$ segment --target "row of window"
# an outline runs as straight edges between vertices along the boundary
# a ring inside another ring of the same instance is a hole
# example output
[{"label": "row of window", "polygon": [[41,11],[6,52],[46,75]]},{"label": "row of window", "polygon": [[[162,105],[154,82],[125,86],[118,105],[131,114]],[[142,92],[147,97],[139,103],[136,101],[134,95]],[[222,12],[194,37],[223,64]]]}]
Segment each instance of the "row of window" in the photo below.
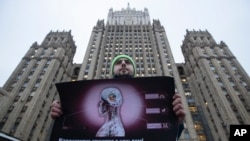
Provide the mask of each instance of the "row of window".
[{"label": "row of window", "polygon": [[150,35],[150,32],[126,32],[120,31],[122,32],[108,32],[107,34],[107,38],[109,39],[113,38],[112,39],[115,37],[126,38],[133,38],[131,37],[135,38],[139,38],[141,39],[143,37],[150,37],[151,33]]},{"label": "row of window", "polygon": [[51,37],[47,37],[45,41],[47,44],[52,43],[60,43],[64,44],[69,43],[68,37],[60,36],[49,36]]},{"label": "row of window", "polygon": [[[196,106],[195,107],[195,102],[192,95],[191,94],[190,90],[189,85],[187,82],[186,78],[183,78],[181,79],[182,83],[184,89],[187,102],[189,106],[189,111],[191,112],[193,120],[194,120],[194,127],[198,135],[199,140],[202,141],[206,141],[206,137],[203,131],[203,129],[202,125],[200,121],[200,117],[198,116],[201,116],[197,114],[198,112],[198,110]],[[184,134],[185,139],[190,139],[190,136],[186,134],[189,134],[187,133],[189,132],[185,133],[184,132],[185,136]]]},{"label": "row of window", "polygon": [[215,57],[222,56],[228,56],[229,54],[228,53],[223,50],[225,49],[215,50],[214,48],[212,49],[210,48],[211,53],[209,53],[209,51],[204,48],[200,48],[201,50],[202,56],[208,57],[211,56]]},{"label": "row of window", "polygon": [[108,33],[110,34],[107,34],[112,36],[116,33],[119,34],[117,33],[121,34],[125,34],[125,36],[128,36],[132,34],[133,33],[144,33],[142,34],[147,33],[151,32],[150,31],[149,29],[141,29],[141,27],[132,29],[131,25],[130,27],[129,25],[129,29],[125,28],[125,31],[122,27],[120,31],[118,27],[116,30],[114,28],[110,29],[108,29]]},{"label": "row of window", "polygon": [[38,48],[40,49],[36,49],[30,54],[28,55],[32,58],[37,57],[55,57],[56,53],[57,53],[57,49],[49,48]]},{"label": "row of window", "polygon": [[[250,90],[250,89],[247,85],[247,84],[241,76],[242,75],[236,75],[240,81],[233,79],[232,75],[229,74],[229,72],[222,62],[219,60],[218,59],[219,66],[220,64],[220,69],[223,73],[226,78],[227,78],[229,82],[228,82],[231,86],[232,87],[233,87],[235,91],[239,91],[239,86],[238,88],[237,83],[239,83],[246,88],[247,91]],[[214,66],[213,66],[211,62],[210,63],[209,62],[210,66],[210,67],[213,72],[216,79],[217,79],[220,86],[224,86],[224,84],[221,79],[217,71]],[[230,66],[227,66],[231,69],[236,73],[239,74],[237,69],[232,62],[230,62]]]},{"label": "row of window", "polygon": [[213,39],[209,36],[192,36],[188,39],[192,42],[214,42]]}]

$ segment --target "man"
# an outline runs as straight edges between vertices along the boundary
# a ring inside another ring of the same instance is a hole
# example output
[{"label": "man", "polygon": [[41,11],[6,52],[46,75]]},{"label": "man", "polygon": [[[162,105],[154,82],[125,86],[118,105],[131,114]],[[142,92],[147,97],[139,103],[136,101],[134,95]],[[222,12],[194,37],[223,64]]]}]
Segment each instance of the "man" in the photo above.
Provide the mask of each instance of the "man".
[{"label": "man", "polygon": [[[135,64],[132,58],[126,55],[118,55],[118,56],[114,58],[111,65],[111,69],[113,77],[114,78],[124,78],[133,77],[135,76],[136,68]],[[173,110],[178,118],[179,122],[179,126],[178,139],[183,129],[183,122],[185,115],[185,113],[182,104],[181,97],[179,94],[175,94],[173,97]],[[61,116],[62,114],[61,106],[59,101],[57,100],[53,102],[51,106],[51,116],[53,119]]]},{"label": "man", "polygon": [[112,74],[114,78],[121,78],[134,77],[135,75],[135,64],[132,58],[126,55],[118,55],[118,56],[114,58],[112,62],[111,67]]}]

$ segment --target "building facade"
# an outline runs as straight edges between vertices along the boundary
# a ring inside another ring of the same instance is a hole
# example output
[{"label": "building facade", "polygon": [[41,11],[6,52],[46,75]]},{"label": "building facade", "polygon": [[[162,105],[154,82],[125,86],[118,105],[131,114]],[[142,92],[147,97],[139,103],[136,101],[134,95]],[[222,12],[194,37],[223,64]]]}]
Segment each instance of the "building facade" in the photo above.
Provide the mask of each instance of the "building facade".
[{"label": "building facade", "polygon": [[184,108],[186,112],[185,125],[180,141],[220,141],[228,139],[229,124],[249,124],[249,77],[240,65],[224,43],[216,44],[211,35],[207,32],[188,31],[182,46],[182,50],[185,58],[185,64],[176,64],[171,50],[165,30],[159,20],[150,21],[148,9],[141,11],[133,9],[128,4],[127,8],[117,11],[110,9],[108,15],[106,24],[103,20],[98,20],[91,33],[89,41],[82,64],[73,64],[73,59],[76,49],[71,32],[50,32],[45,38],[41,45],[34,43],[30,48],[5,84],[0,90],[0,101],[1,105],[0,122],[0,131],[6,133],[23,140],[36,140],[41,141],[48,140],[53,125],[53,121],[50,117],[49,112],[52,101],[59,98],[54,84],[59,82],[96,79],[112,78],[110,68],[112,59],[120,54],[125,54],[130,56],[135,60],[136,66],[136,77],[155,76],[172,76],[175,80],[176,91],[184,96],[182,98]]},{"label": "building facade", "polygon": [[73,64],[72,63],[76,48],[70,32],[50,32],[41,44],[34,43],[27,52],[9,78],[5,84],[1,89],[0,101],[1,105],[0,122],[0,131],[25,141],[34,141],[32,140],[41,141],[45,141],[51,129],[53,121],[49,114],[52,101],[59,98],[56,88],[54,84],[58,82],[66,81],[70,81],[72,76],[71,72]]},{"label": "building facade", "polygon": [[[230,125],[237,124],[250,124],[250,80],[248,75],[242,67],[228,47],[224,42],[216,43],[211,34],[207,31],[187,31],[185,38],[181,47],[185,60],[184,70],[191,92],[190,90],[189,96],[195,99],[195,104],[199,111],[203,111],[202,117],[200,123],[211,131],[207,134],[209,138],[215,141],[228,141],[229,137]],[[203,122],[203,116],[207,120]]]},{"label": "building facade", "polygon": [[[136,77],[153,76],[170,76],[174,77],[175,81],[176,90],[182,94],[184,93],[182,84],[172,52],[168,40],[164,27],[161,24],[159,20],[154,20],[151,25],[148,9],[145,8],[143,11],[136,11],[135,9],[131,9],[128,4],[128,7],[119,11],[109,10],[106,25],[103,20],[99,20],[94,28],[93,28],[84,59],[78,76],[78,80],[101,79],[110,78],[112,77],[110,67],[113,58],[120,54],[125,54],[131,56],[135,60],[136,68]],[[181,139],[184,140],[186,139],[196,141],[200,138],[204,140],[206,139],[205,134],[201,134],[198,136],[192,117],[190,113],[188,104],[184,102],[184,108],[187,113],[185,121],[185,131]],[[186,101],[184,95],[182,100]]]},{"label": "building facade", "polygon": [[197,135],[197,139],[191,139],[189,135],[189,133],[186,128],[184,129],[183,134],[183,139],[180,140],[185,141],[212,141],[214,140],[212,136],[208,125],[207,125],[208,123],[201,107],[195,100],[195,98],[190,87],[188,76],[185,69],[185,64],[183,63],[176,63],[177,67],[180,77],[183,87],[185,99],[187,104],[193,121],[193,125],[196,131]]}]

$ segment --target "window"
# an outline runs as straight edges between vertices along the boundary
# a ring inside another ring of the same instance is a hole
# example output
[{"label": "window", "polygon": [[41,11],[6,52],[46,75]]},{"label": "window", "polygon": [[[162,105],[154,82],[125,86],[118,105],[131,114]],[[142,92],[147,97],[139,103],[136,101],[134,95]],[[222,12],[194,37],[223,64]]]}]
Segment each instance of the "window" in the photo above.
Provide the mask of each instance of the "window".
[{"label": "window", "polygon": [[195,107],[189,107],[189,110],[194,113],[197,112],[197,108]]},{"label": "window", "polygon": [[12,112],[12,111],[14,108],[14,106],[10,106],[10,109],[9,107],[8,112]]},{"label": "window", "polygon": [[190,137],[189,133],[187,129],[185,129],[184,132],[184,138],[186,139],[190,139]]},{"label": "window", "polygon": [[27,110],[27,106],[24,106],[21,111],[21,112],[25,112]]}]

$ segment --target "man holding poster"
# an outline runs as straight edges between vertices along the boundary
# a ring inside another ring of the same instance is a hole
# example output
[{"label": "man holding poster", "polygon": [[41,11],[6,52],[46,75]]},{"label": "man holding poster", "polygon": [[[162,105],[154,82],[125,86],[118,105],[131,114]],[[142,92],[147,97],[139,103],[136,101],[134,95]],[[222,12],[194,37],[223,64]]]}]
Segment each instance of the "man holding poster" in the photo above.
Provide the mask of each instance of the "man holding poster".
[{"label": "man holding poster", "polygon": [[[87,83],[81,82],[84,86],[80,89],[85,89],[93,93],[99,93],[92,90],[102,89],[99,87],[105,88],[109,89],[108,95],[102,94],[98,96],[101,97],[101,101],[97,102],[101,110],[101,112],[99,108],[99,114],[101,113],[106,116],[103,125],[98,127],[98,132],[94,127],[94,125],[91,125],[96,132],[96,137],[126,137],[127,135],[133,137],[138,136],[137,140],[150,140],[145,136],[150,136],[150,134],[159,135],[154,132],[160,130],[174,128],[175,121],[177,121],[177,127],[178,135],[171,135],[178,139],[183,129],[183,122],[185,115],[184,110],[182,106],[181,97],[179,94],[173,94],[172,97],[169,97],[168,93],[174,93],[174,88],[173,79],[167,80],[158,77],[156,79],[163,82],[163,84],[152,84],[152,86],[149,81],[153,79],[149,78],[140,78],[140,80],[134,79],[135,73],[135,64],[131,57],[124,55],[120,55],[115,57],[111,65],[111,70],[114,78],[125,78],[127,79],[103,80],[99,80],[98,83],[91,81]],[[59,92],[62,104],[57,100],[52,103],[51,110],[51,117],[54,119],[63,117],[67,109],[70,106],[63,103],[62,99],[68,99],[71,97],[63,96]],[[128,121],[129,117],[123,114],[126,110],[132,113],[131,114],[136,116],[138,127],[129,126],[132,120]],[[174,116],[178,117],[178,120],[172,119],[157,121],[163,117],[165,118],[167,114],[171,114],[172,111]],[[142,110],[135,111],[135,109],[141,109],[131,106],[133,102],[142,105],[136,107],[141,107]],[[171,88],[161,89],[165,83],[170,83],[171,80]],[[144,127],[148,130],[144,130],[147,135],[141,134],[136,132],[137,129],[141,131]],[[107,120],[111,121],[112,117],[117,114],[116,122],[106,122]],[[87,103],[93,99],[93,97],[89,96],[85,96],[84,99],[90,98],[83,103]],[[60,83],[57,88],[65,88],[66,85]],[[138,98],[134,97],[134,95],[132,99],[129,99],[131,93],[136,94]],[[86,118],[80,117],[85,120],[81,124],[87,125],[86,121],[90,121]],[[86,108],[83,113],[89,115],[90,115],[94,112],[86,112]],[[129,132],[124,129],[123,124],[127,127],[126,128],[132,130]],[[134,115],[137,113],[143,113],[139,111],[144,111],[146,112],[140,115]],[[69,129],[70,126],[64,126],[63,129]],[[114,134],[115,130],[112,129],[119,129],[117,133],[118,134]],[[112,105],[112,101],[116,102],[116,106]],[[89,126],[84,126],[84,129],[89,129]],[[118,141],[118,139],[128,139],[126,138],[114,138]],[[106,88],[111,84],[113,88]],[[120,107],[124,112],[120,114]],[[147,85],[153,88],[152,89],[148,89]],[[122,101],[126,98],[128,102]],[[165,105],[170,102],[171,105]],[[64,120],[64,124],[66,125],[66,120]],[[62,114],[62,112],[62,106],[64,110]],[[97,115],[92,115],[93,118]],[[174,121],[173,124],[169,121]],[[71,126],[74,124],[71,121]],[[96,138],[87,138],[90,139],[96,139]],[[80,118],[73,118],[78,120]],[[146,138],[139,138],[139,137],[145,137]],[[169,109],[170,106],[173,109]],[[68,90],[64,90],[64,92]],[[69,111],[73,109],[67,110]],[[167,133],[170,134],[171,132]]]}]

